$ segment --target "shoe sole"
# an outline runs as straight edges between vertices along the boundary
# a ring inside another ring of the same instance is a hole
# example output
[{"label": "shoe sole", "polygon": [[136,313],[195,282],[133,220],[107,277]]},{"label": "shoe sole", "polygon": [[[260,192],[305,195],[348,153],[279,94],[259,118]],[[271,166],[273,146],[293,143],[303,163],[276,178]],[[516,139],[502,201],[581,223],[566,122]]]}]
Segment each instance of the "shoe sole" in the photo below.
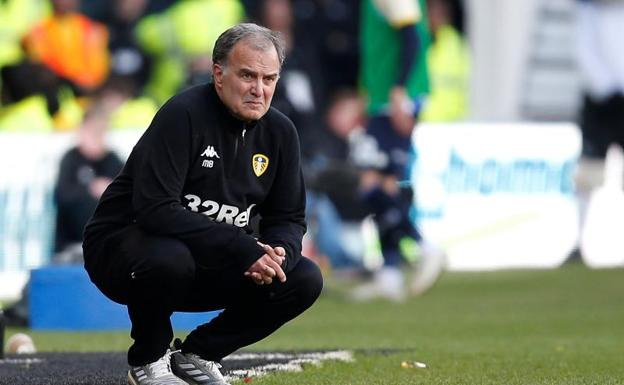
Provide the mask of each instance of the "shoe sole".
[{"label": "shoe sole", "polygon": [[131,372],[129,369],[128,374],[128,381],[129,385],[139,385],[138,382],[137,384],[131,374]]},{"label": "shoe sole", "polygon": [[[140,384],[136,382],[134,378],[132,377],[131,372],[129,369],[128,374],[128,381],[129,385],[140,385]],[[186,384],[192,385],[185,380],[178,377],[180,380]]]}]

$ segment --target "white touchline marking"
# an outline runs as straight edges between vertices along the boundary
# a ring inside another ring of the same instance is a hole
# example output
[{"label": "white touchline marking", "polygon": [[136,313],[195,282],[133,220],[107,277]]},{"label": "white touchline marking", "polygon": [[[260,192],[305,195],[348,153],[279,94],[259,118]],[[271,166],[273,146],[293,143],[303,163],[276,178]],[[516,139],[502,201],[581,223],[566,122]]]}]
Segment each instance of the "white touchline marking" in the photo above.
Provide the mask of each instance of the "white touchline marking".
[{"label": "white touchline marking", "polygon": [[273,360],[277,359],[290,361],[283,363],[272,363],[257,366],[247,369],[239,369],[230,371],[225,377],[227,381],[248,377],[258,377],[274,371],[280,371],[299,372],[303,370],[303,364],[310,364],[316,366],[320,366],[322,361],[331,360],[346,362],[354,362],[353,353],[349,351],[342,350],[340,351],[297,353],[290,354],[284,353],[242,353],[230,355],[223,360],[226,361],[234,361],[256,359],[262,359]]},{"label": "white touchline marking", "polygon": [[43,359],[35,358],[3,358],[5,359],[0,359],[0,365],[3,364],[35,364],[44,362],[44,360]]},{"label": "white touchline marking", "polygon": [[322,360],[335,360],[353,362],[353,353],[350,351],[341,350],[339,351],[317,352],[299,353],[234,353],[223,360],[228,361],[246,360],[255,359],[265,359],[269,360],[276,359],[284,359],[307,358]]}]

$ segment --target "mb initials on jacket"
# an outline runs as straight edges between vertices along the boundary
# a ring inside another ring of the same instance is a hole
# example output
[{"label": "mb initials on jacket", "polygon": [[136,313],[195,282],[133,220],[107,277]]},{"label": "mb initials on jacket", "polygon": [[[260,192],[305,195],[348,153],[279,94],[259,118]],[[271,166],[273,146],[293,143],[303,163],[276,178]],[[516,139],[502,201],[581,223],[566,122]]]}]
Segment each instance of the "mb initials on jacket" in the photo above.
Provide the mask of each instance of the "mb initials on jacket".
[{"label": "mb initials on jacket", "polygon": [[[214,148],[214,146],[208,145],[207,147],[201,155],[202,156],[204,156],[208,158],[215,158],[220,159],[220,158],[218,154]],[[211,159],[204,159],[202,162],[202,167],[207,168],[212,168],[214,165],[214,161]]]}]

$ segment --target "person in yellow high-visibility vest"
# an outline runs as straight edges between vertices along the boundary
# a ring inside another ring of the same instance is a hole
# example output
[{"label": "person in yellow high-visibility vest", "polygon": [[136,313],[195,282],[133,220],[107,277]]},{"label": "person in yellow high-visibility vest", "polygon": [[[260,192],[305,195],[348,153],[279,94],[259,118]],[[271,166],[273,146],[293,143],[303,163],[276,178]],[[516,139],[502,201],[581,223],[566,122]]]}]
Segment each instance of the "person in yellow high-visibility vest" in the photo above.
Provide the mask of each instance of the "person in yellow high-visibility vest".
[{"label": "person in yellow high-visibility vest", "polygon": [[446,122],[467,119],[468,111],[470,60],[468,47],[462,35],[451,21],[452,7],[457,5],[452,0],[428,0],[428,12],[430,27],[432,31],[432,43],[427,52],[427,58],[430,80],[430,92],[420,117],[421,121],[434,122]]},{"label": "person in yellow high-visibility vest", "polygon": [[18,64],[23,58],[23,51],[21,45],[21,39],[32,27],[36,22],[50,12],[48,1],[44,0],[5,0],[0,2],[0,68],[9,65]]},{"label": "person in yellow high-visibility vest", "polygon": [[136,31],[138,41],[141,46],[154,60],[151,76],[146,87],[146,93],[161,104],[183,87],[190,76],[199,71],[210,71],[211,65],[210,59],[215,40],[223,31],[244,19],[245,15],[243,6],[239,0],[181,0],[162,13],[148,16],[139,22]]}]

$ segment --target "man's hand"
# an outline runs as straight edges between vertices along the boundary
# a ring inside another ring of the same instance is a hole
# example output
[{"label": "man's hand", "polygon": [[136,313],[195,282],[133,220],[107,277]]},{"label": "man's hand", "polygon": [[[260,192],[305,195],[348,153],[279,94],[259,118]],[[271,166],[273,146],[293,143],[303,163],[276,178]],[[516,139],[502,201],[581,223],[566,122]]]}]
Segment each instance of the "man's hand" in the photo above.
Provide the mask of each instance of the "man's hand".
[{"label": "man's hand", "polygon": [[390,117],[393,127],[398,134],[405,137],[410,137],[416,122],[413,114],[414,104],[408,95],[406,90],[404,87],[396,86],[390,91]]},{"label": "man's hand", "polygon": [[257,285],[271,284],[274,278],[278,278],[282,282],[286,282],[286,276],[281,267],[285,259],[285,250],[281,247],[274,247],[257,242],[265,250],[265,254],[256,261],[244,274],[246,276],[251,278]]}]

